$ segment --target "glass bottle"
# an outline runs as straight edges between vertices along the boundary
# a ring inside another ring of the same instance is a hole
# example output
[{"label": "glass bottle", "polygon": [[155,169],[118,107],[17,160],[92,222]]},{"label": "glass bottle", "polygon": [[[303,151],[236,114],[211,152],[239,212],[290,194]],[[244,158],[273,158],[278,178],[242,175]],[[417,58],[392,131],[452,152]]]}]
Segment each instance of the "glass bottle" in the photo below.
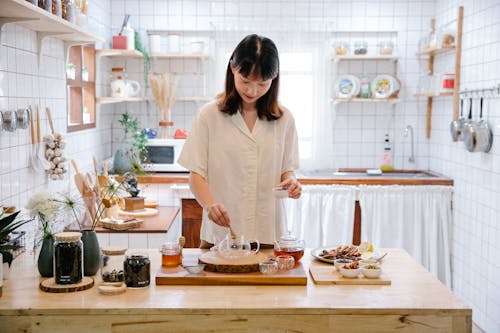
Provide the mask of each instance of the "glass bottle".
[{"label": "glass bottle", "polygon": [[62,0],[62,18],[68,21],[68,22],[75,23],[75,5],[73,1],[74,0]]},{"label": "glass bottle", "polygon": [[81,240],[82,233],[76,232],[62,232],[55,235],[54,250],[54,275],[56,284],[75,284],[80,282],[83,278],[83,244]]},{"label": "glass bottle", "polygon": [[385,134],[384,145],[384,150],[382,158],[382,163],[380,169],[383,171],[391,171],[393,170],[392,159],[392,147],[388,133]]},{"label": "glass bottle", "polygon": [[127,287],[140,288],[149,286],[150,282],[150,259],[146,253],[136,252],[130,252],[125,256],[124,266],[125,280]]},{"label": "glass bottle", "polygon": [[126,248],[116,248],[108,247],[101,249],[103,255],[101,263],[101,275],[103,282],[125,282],[124,265]]},{"label": "glass bottle", "polygon": [[47,11],[52,12],[52,0],[38,0],[38,7],[39,7]]},{"label": "glass bottle", "polygon": [[52,14],[56,15],[54,16],[62,17],[62,0],[52,0]]},{"label": "glass bottle", "polygon": [[371,93],[370,82],[367,76],[368,75],[363,75],[360,79],[360,98],[369,98],[371,97]]}]

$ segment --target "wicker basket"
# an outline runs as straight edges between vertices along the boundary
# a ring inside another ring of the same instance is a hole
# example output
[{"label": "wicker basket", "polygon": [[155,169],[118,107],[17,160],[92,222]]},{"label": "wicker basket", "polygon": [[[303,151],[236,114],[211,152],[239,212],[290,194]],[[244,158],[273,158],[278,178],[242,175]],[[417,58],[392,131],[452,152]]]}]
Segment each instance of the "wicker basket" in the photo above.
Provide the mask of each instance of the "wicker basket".
[{"label": "wicker basket", "polygon": [[133,228],[139,227],[143,221],[144,220],[138,219],[134,219],[128,221],[120,222],[109,220],[101,220],[100,223],[103,228],[105,228],[120,231],[127,230]]}]

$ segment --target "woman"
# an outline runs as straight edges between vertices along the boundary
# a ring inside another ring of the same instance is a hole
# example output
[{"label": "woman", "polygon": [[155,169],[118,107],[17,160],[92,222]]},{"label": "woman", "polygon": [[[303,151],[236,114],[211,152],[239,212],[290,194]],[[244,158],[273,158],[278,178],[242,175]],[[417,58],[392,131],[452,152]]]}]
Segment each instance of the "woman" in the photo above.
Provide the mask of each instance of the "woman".
[{"label": "woman", "polygon": [[202,242],[201,247],[206,248],[226,237],[230,225],[237,234],[243,235],[249,239],[257,239],[263,244],[271,244],[286,232],[286,227],[276,213],[276,207],[280,208],[273,195],[273,187],[288,189],[288,197],[296,199],[300,197],[301,187],[293,171],[298,168],[298,139],[292,114],[277,103],[279,83],[279,64],[278,51],[275,45],[270,39],[256,35],[249,35],[240,42],[232,54],[227,67],[225,91],[218,96],[217,100],[202,107],[194,123],[177,163],[190,170],[190,188],[197,200],[203,208],[203,217],[200,237]]}]

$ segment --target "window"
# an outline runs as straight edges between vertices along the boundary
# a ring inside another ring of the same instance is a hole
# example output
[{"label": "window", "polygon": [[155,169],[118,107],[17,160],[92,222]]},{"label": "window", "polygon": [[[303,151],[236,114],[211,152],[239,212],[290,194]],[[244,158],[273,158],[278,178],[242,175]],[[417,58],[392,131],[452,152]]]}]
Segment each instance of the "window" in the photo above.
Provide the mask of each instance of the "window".
[{"label": "window", "polygon": [[67,95],[67,131],[72,132],[95,127],[95,48],[91,46],[77,45],[79,46],[72,46],[69,51],[69,61],[66,67]]},{"label": "window", "polygon": [[290,110],[294,116],[299,138],[299,155],[301,160],[311,158],[312,150],[312,133],[313,95],[313,54],[310,52],[286,52],[280,54],[280,102]]}]

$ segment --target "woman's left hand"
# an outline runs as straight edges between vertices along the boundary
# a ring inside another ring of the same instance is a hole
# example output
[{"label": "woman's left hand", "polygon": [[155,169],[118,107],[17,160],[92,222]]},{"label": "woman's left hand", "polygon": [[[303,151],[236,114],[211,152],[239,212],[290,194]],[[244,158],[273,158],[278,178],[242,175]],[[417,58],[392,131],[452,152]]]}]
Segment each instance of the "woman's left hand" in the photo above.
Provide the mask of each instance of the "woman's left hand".
[{"label": "woman's left hand", "polygon": [[301,194],[301,189],[302,191],[301,185],[297,180],[294,175],[292,175],[287,177],[276,187],[287,188],[288,192],[288,197],[291,198],[296,199],[300,198]]}]

